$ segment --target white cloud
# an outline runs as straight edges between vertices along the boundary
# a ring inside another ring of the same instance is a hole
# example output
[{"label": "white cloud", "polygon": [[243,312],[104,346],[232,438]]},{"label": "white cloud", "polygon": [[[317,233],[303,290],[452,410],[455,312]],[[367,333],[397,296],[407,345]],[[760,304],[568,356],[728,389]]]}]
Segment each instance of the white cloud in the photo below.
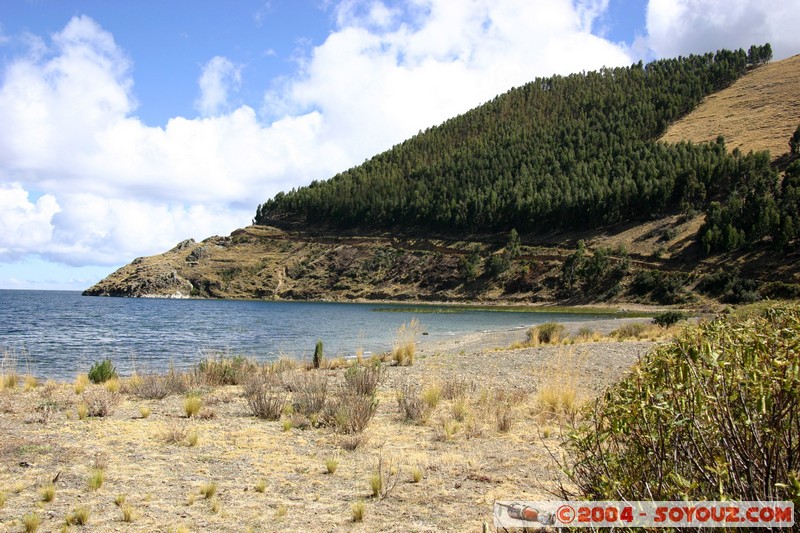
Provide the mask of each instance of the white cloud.
[{"label": "white cloud", "polygon": [[17,183],[4,185],[0,184],[0,247],[0,261],[17,260],[29,253],[32,248],[46,247],[52,239],[53,227],[50,219],[60,211],[58,204],[52,195],[44,195],[34,202],[30,200],[27,192]]},{"label": "white cloud", "polygon": [[195,103],[195,107],[202,115],[207,116],[215,115],[230,110],[229,94],[238,90],[241,84],[241,66],[236,65],[226,58],[220,56],[216,56],[203,66],[202,73],[198,81],[201,94]]},{"label": "white cloud", "polygon": [[[275,82],[259,112],[246,105],[230,105],[242,80],[243,68],[222,57],[213,57],[202,68],[196,105],[202,117],[173,117],[162,127],[149,127],[137,118],[131,59],[115,44],[113,36],[88,17],[74,17],[63,30],[7,64],[0,87],[0,178],[9,208],[0,237],[0,250],[14,250],[13,257],[31,254],[70,265],[119,265],[137,256],[161,252],[184,238],[224,234],[249,223],[256,205],[281,190],[328,177],[416,133],[533,78],[632,62],[627,49],[590,34],[593,23],[606,10],[606,0],[588,0],[574,4],[568,0],[413,0],[399,8],[375,1],[337,3],[338,28],[298,64],[296,74]],[[26,190],[45,193],[34,202],[29,201]],[[0,261],[12,259],[9,251]]]},{"label": "white cloud", "polygon": [[795,0],[649,0],[647,12],[648,46],[657,57],[668,57],[713,51],[724,48],[730,49],[747,48],[753,44],[771,43],[775,59],[782,59],[800,52],[800,32],[796,31],[795,22],[800,20],[800,3]]}]

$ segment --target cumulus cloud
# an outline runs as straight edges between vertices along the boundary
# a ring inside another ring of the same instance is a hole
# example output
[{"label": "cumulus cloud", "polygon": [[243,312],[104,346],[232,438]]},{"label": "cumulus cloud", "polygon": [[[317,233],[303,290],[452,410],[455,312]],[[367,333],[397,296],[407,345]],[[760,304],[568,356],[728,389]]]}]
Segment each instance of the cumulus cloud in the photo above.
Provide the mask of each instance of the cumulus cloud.
[{"label": "cumulus cloud", "polygon": [[46,247],[51,241],[53,232],[52,217],[60,211],[58,204],[52,195],[44,195],[34,202],[30,200],[27,192],[17,183],[4,185],[0,184],[0,242],[0,261],[18,260],[26,255],[32,247]]},{"label": "cumulus cloud", "polygon": [[195,108],[202,114],[206,116],[213,115],[229,110],[230,106],[229,99],[230,93],[238,90],[241,84],[241,66],[236,65],[226,58],[219,56],[215,56],[204,66],[199,81],[200,95],[195,104]]},{"label": "cumulus cloud", "polygon": [[771,43],[775,59],[782,59],[800,52],[800,35],[792,22],[800,20],[800,3],[795,0],[650,0],[647,9],[648,46],[657,57],[670,57],[712,51],[723,48],[731,49],[746,48],[753,44]]},{"label": "cumulus cloud", "polygon": [[[330,176],[418,132],[536,77],[630,63],[629,50],[591,34],[593,22],[607,8],[607,1],[529,0],[418,0],[402,4],[351,0],[336,4],[337,26],[327,39],[299,62],[297,72],[272,86],[259,109],[231,103],[246,71],[222,56],[211,58],[201,69],[196,105],[201,117],[173,117],[162,127],[149,127],[137,118],[132,62],[110,34],[89,17],[74,17],[62,30],[6,64],[0,87],[0,180],[3,208],[0,262],[29,253],[71,265],[119,265],[137,256],[160,252],[185,238],[227,233],[249,222],[256,204],[280,191]],[[33,202],[27,192],[43,193]]]}]

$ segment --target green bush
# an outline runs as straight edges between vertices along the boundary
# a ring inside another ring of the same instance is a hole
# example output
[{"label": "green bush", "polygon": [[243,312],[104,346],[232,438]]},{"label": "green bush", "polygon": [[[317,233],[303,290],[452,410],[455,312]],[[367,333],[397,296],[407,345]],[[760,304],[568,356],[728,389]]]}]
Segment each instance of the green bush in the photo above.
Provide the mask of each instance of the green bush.
[{"label": "green bush", "polygon": [[687,328],[670,344],[658,348],[643,359],[628,376],[583,410],[581,421],[575,424],[568,440],[570,463],[563,466],[582,496],[588,499],[717,500],[792,500],[800,502],[797,458],[800,454],[800,365],[797,348],[800,343],[800,306],[765,309],[746,317],[729,317]]},{"label": "green bush", "polygon": [[653,323],[661,327],[668,327],[673,325],[680,321],[686,320],[689,317],[685,313],[677,311],[667,311],[655,316],[653,319]]},{"label": "green bush", "polygon": [[109,380],[118,377],[115,367],[109,358],[105,360],[93,363],[88,373],[89,379],[95,384],[104,383]]},{"label": "green bush", "polygon": [[324,359],[323,350],[323,344],[321,340],[318,340],[316,344],[315,349],[313,356],[313,367],[317,369],[321,367]]}]

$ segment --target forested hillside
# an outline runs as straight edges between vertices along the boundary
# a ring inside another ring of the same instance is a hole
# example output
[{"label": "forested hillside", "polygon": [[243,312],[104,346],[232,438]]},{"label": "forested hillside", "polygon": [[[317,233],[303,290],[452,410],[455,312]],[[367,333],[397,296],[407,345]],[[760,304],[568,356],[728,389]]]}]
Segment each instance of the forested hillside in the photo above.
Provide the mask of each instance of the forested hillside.
[{"label": "forested hillside", "polygon": [[[731,178],[753,170],[768,172],[760,160],[728,155],[722,142],[707,144],[669,144],[656,142],[670,123],[692,110],[707,95],[728,86],[746,72],[772,58],[769,44],[744,51],[725,51],[586,73],[538,79],[467,113],[428,130],[357,167],[320,182],[278,195],[258,207],[254,223],[281,226],[287,222],[367,229],[423,229],[458,234],[515,229],[524,234],[535,234],[557,229],[583,229],[641,218],[679,207],[686,211],[708,210],[710,202],[729,188]],[[709,249],[725,247],[724,237],[708,237]],[[770,228],[781,226],[773,217]],[[751,238],[737,233],[735,240]]]}]

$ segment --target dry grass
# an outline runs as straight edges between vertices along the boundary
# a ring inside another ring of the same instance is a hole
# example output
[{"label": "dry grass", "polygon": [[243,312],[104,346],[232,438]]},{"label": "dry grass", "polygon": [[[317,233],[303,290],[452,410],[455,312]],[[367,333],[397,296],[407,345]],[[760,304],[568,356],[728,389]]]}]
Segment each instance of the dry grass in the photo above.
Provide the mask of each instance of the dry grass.
[{"label": "dry grass", "polygon": [[800,54],[784,60],[768,64],[749,73],[728,88],[709,96],[693,111],[670,127],[660,140],[674,143],[690,140],[697,143],[715,140],[720,135],[724,136],[729,150],[740,148],[743,152],[769,150],[774,158],[788,151],[788,140],[798,123],[797,95],[800,84]]},{"label": "dry grass", "polygon": [[15,350],[0,348],[2,356],[0,359],[0,391],[6,389],[16,389],[20,378],[17,371],[17,368],[20,356]]},{"label": "dry grass", "polygon": [[193,417],[197,415],[202,407],[202,399],[198,396],[193,394],[188,396],[184,399],[183,407],[184,411],[187,418]]},{"label": "dry grass", "polygon": [[361,501],[356,501],[351,506],[351,515],[352,521],[358,523],[363,521],[365,515],[365,511],[366,507],[365,502]]},{"label": "dry grass", "polygon": [[80,374],[76,376],[74,384],[74,390],[77,395],[83,394],[85,390],[89,383],[89,379],[87,374]]},{"label": "dry grass", "polygon": [[403,324],[397,331],[391,358],[398,366],[409,366],[414,363],[416,354],[416,344],[421,332],[421,327],[418,319],[414,318],[409,322]]},{"label": "dry grass", "polygon": [[88,524],[91,513],[88,507],[84,506],[78,506],[71,511],[67,516],[65,520],[67,525],[75,525],[82,526]]},{"label": "dry grass", "polygon": [[546,364],[534,367],[532,371],[538,384],[534,402],[540,417],[550,420],[572,415],[577,412],[583,400],[578,396],[587,363],[587,355],[578,356],[574,349],[559,349],[558,354],[550,359]]},{"label": "dry grass", "polygon": [[[360,398],[372,415],[361,433],[348,433],[347,412],[339,426],[335,425],[336,411],[325,408],[319,418],[309,415],[301,425],[298,410],[273,421],[252,417],[241,385],[226,385],[215,389],[203,388],[204,403],[213,404],[216,418],[197,422],[202,439],[189,449],[192,421],[182,418],[184,394],[141,400],[124,379],[119,402],[110,415],[81,424],[73,414],[82,397],[74,396],[71,384],[60,384],[47,394],[71,417],[55,417],[47,426],[23,422],[43,398],[43,386],[34,394],[1,394],[11,413],[2,415],[3,437],[0,441],[0,460],[11,467],[0,474],[0,490],[18,486],[19,494],[10,493],[0,517],[0,531],[14,517],[13,531],[22,530],[20,518],[32,510],[42,514],[41,530],[58,530],[76,504],[92,510],[90,527],[102,532],[123,529],[173,531],[181,524],[193,530],[273,530],[311,530],[321,522],[338,531],[351,527],[351,504],[371,495],[370,478],[380,470],[378,498],[387,502],[366,503],[362,527],[368,531],[435,530],[447,529],[457,522],[460,529],[479,530],[483,522],[491,522],[491,503],[503,493],[533,499],[546,496],[531,488],[531,478],[546,479],[547,456],[536,436],[540,422],[532,400],[537,382],[527,371],[532,355],[546,359],[566,347],[541,347],[523,353],[443,355],[418,359],[412,367],[388,367],[373,394],[344,394],[348,398]],[[439,383],[440,397],[426,424],[405,424],[393,396],[403,383],[414,384],[421,412],[431,411],[422,398],[421,384]],[[311,371],[328,379],[326,403],[336,404],[347,381],[344,369]],[[96,492],[86,485],[98,451],[111,460],[104,483]],[[59,472],[55,498],[42,513],[39,488]],[[510,406],[513,421],[504,434],[497,426],[497,406]],[[278,373],[264,369],[275,389],[297,404],[296,392],[287,393]],[[197,490],[209,480],[221,480],[215,494],[207,498]],[[381,457],[396,457],[396,464],[375,468]],[[106,391],[101,385],[89,385],[83,396]],[[295,429],[284,434],[282,420],[290,418]],[[285,516],[278,518],[276,510],[281,503],[288,505]],[[633,344],[613,342],[608,345],[619,351]],[[36,471],[15,466],[24,460],[35,466]],[[147,419],[140,415],[145,407],[153,412]],[[451,502],[434,508],[430,502]],[[132,527],[124,523],[129,510]],[[128,495],[115,501],[116,494]]]},{"label": "dry grass", "polygon": [[39,488],[39,493],[43,502],[51,502],[54,500],[56,492],[55,486],[53,483],[49,483]]},{"label": "dry grass", "polygon": [[217,484],[214,482],[210,482],[202,485],[199,491],[202,496],[206,499],[209,499],[215,495],[217,491]]},{"label": "dry grass", "polygon": [[41,516],[35,513],[29,513],[23,517],[23,521],[24,531],[27,533],[32,533],[36,532],[39,528],[42,522]]}]

